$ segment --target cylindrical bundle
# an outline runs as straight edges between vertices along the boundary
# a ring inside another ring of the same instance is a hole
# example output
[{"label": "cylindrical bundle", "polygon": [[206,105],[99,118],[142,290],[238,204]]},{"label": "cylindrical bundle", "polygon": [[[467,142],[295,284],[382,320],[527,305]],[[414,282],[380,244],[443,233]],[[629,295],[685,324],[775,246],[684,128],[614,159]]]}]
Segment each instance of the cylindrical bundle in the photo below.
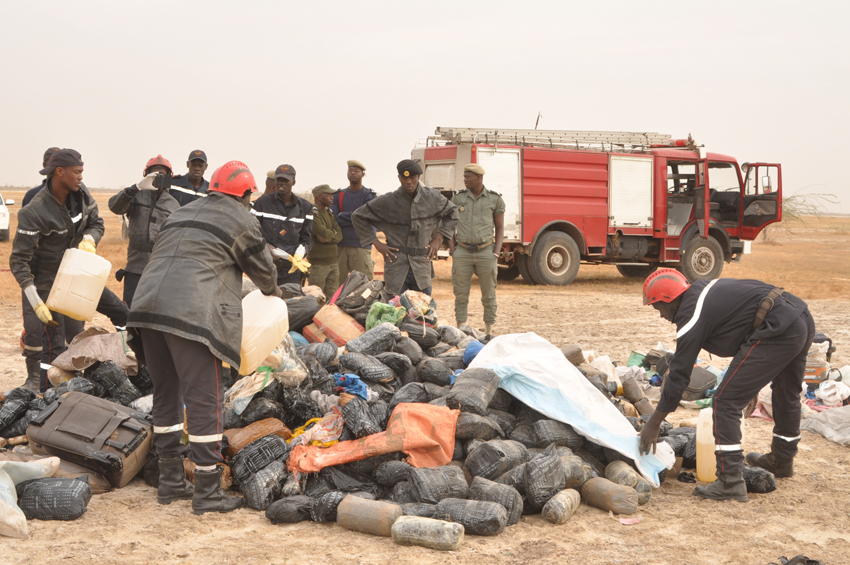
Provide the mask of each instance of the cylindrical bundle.
[{"label": "cylindrical bundle", "polygon": [[295,523],[310,519],[310,511],[314,500],[308,496],[302,495],[294,495],[285,497],[272,503],[266,510],[266,516],[273,524],[284,523]]},{"label": "cylindrical bundle", "polygon": [[399,403],[426,403],[430,401],[431,397],[425,387],[424,383],[418,382],[412,382],[401,387],[393,396],[389,404],[389,409],[391,413]]},{"label": "cylindrical bundle", "polygon": [[282,420],[284,417],[284,407],[280,402],[257,395],[255,395],[242,413],[241,418],[246,424],[250,424],[270,418],[274,418]]},{"label": "cylindrical bundle", "polygon": [[337,520],[337,511],[339,505],[348,493],[341,491],[333,491],[322,495],[313,501],[310,513],[312,521],[324,523]]},{"label": "cylindrical bundle", "polygon": [[576,344],[567,344],[560,349],[562,353],[570,363],[577,367],[586,361],[581,347]]},{"label": "cylindrical bundle", "polygon": [[492,440],[481,444],[473,451],[469,455],[466,460],[466,465],[472,475],[476,477],[482,477],[486,479],[494,479],[518,465],[527,461],[527,451],[524,445],[512,440]]},{"label": "cylindrical bundle", "polygon": [[429,350],[438,344],[440,340],[440,336],[436,330],[426,324],[416,322],[406,319],[398,324],[399,331],[408,333],[409,338],[416,342],[423,350]]},{"label": "cylindrical bundle", "polygon": [[617,484],[634,488],[638,482],[639,475],[636,470],[627,463],[623,461],[613,461],[606,466],[605,475],[607,479]]},{"label": "cylindrical bundle", "polygon": [[466,412],[471,412],[484,416],[488,416],[488,407],[499,385],[500,380],[498,375],[492,370],[480,368],[472,368],[462,372],[458,377],[447,397],[447,403],[448,407]]},{"label": "cylindrical bundle", "polygon": [[80,478],[42,478],[23,481],[17,484],[14,490],[17,494],[17,505],[28,519],[51,520],[62,520],[67,521],[77,519],[87,511],[87,505],[93,494],[86,475]]},{"label": "cylindrical bundle", "polygon": [[521,494],[525,494],[525,469],[528,463],[522,463],[504,473],[495,479],[495,482],[513,487],[515,489]]},{"label": "cylindrical bundle", "polygon": [[581,501],[581,497],[578,491],[571,488],[567,488],[555,494],[543,507],[542,512],[544,519],[551,523],[560,525],[565,524],[578,508]]},{"label": "cylindrical bundle", "polygon": [[559,446],[564,446],[573,449],[578,449],[582,447],[583,443],[583,437],[576,433],[571,426],[554,420],[543,419],[534,423],[532,427],[536,442],[536,447],[546,447],[553,443]]},{"label": "cylindrical bundle", "polygon": [[409,472],[412,468],[408,463],[400,461],[388,461],[381,464],[373,473],[375,479],[378,484],[388,487],[392,487],[399,482],[408,480]]},{"label": "cylindrical bundle", "polygon": [[646,479],[639,475],[638,480],[634,488],[638,495],[638,505],[644,505],[651,499],[652,489],[651,485]]},{"label": "cylindrical bundle", "polygon": [[464,540],[464,526],[458,523],[448,522],[425,517],[413,516],[402,516],[396,520],[391,529],[392,538],[395,543],[401,545],[412,545],[426,547],[432,549],[449,551],[459,549]]},{"label": "cylindrical bundle", "polygon": [[547,501],[558,492],[565,488],[565,478],[564,469],[560,459],[556,453],[554,444],[549,446],[541,455],[527,463],[525,469],[525,493],[531,505],[537,508],[542,508]]},{"label": "cylindrical bundle", "polygon": [[400,505],[394,503],[371,500],[349,495],[340,502],[337,509],[337,523],[347,529],[378,536],[390,537],[393,523],[404,514]]},{"label": "cylindrical bundle", "polygon": [[400,505],[404,516],[415,516],[433,518],[436,513],[436,505],[432,504],[422,503],[406,503]]},{"label": "cylindrical bundle", "polygon": [[395,325],[389,322],[383,322],[346,343],[346,349],[350,352],[355,352],[373,356],[379,353],[390,351],[395,343],[396,340],[401,337],[401,332]]},{"label": "cylindrical bundle", "polygon": [[531,424],[526,422],[522,423],[518,422],[516,426],[507,436],[511,439],[520,442],[528,448],[532,448],[535,447],[536,439],[534,435],[533,429]]},{"label": "cylindrical bundle", "polygon": [[0,408],[0,430],[1,430],[11,425],[26,413],[28,406],[27,402],[11,399],[13,400],[6,400]]},{"label": "cylindrical bundle", "polygon": [[384,383],[392,381],[395,377],[394,371],[382,363],[376,358],[370,355],[356,352],[349,352],[340,356],[339,363],[346,372],[354,373],[360,376],[363,380]]},{"label": "cylindrical bundle", "polygon": [[402,337],[398,339],[393,347],[393,351],[399,353],[403,354],[409,358],[413,366],[415,366],[421,361],[424,356],[424,352],[417,342],[408,337]]},{"label": "cylindrical bundle", "polygon": [[504,437],[504,433],[498,423],[490,418],[467,412],[459,415],[456,426],[456,439],[464,440],[469,439],[479,439],[485,441],[501,437]]},{"label": "cylindrical bundle", "polygon": [[484,536],[497,535],[503,531],[507,523],[508,518],[507,511],[503,506],[497,503],[488,501],[476,501],[453,498],[446,498],[438,503],[435,518],[463,524],[465,530],[471,534]]},{"label": "cylindrical bundle", "polygon": [[408,480],[398,482],[393,488],[392,493],[392,500],[399,504],[404,504],[418,502],[418,496],[416,488]]},{"label": "cylindrical bundle", "polygon": [[415,489],[420,502],[435,504],[446,498],[467,498],[468,492],[468,486],[462,470],[457,467],[448,465],[443,467],[425,468],[412,468],[409,472],[409,481]]},{"label": "cylindrical bundle", "polygon": [[469,488],[469,499],[475,500],[495,502],[501,505],[506,509],[508,518],[507,525],[512,525],[517,523],[522,515],[523,505],[522,498],[519,492],[512,487],[494,482],[481,477],[475,477],[472,482]]},{"label": "cylindrical bundle", "polygon": [[644,390],[634,377],[630,376],[622,379],[623,394],[628,401],[634,404],[645,398]]},{"label": "cylindrical bundle", "polygon": [[[473,439],[467,440],[463,442],[465,455],[468,457],[476,448],[485,443],[484,441],[475,438]],[[456,443],[460,443],[457,440]]]},{"label": "cylindrical bundle", "polygon": [[132,384],[124,372],[118,365],[111,361],[106,361],[101,363],[97,369],[91,373],[90,380],[99,384],[104,387],[107,396],[119,401],[122,405],[127,406],[133,401],[142,396],[141,392]]},{"label": "cylindrical bundle", "polygon": [[581,495],[587,504],[594,507],[619,514],[632,514],[637,511],[638,503],[638,494],[634,488],[616,484],[605,478],[599,477],[588,480],[582,487]]},{"label": "cylindrical bundle", "polygon": [[286,439],[291,438],[291,432],[278,418],[269,418],[258,421],[227,435],[229,442],[226,454],[231,457],[235,456],[239,451],[248,445],[261,438],[273,434],[278,435]]},{"label": "cylindrical bundle", "polygon": [[394,371],[399,376],[403,374],[414,366],[411,361],[405,354],[390,351],[380,353],[374,356],[376,359]]},{"label": "cylindrical bundle", "polygon": [[592,467],[583,461],[580,457],[573,455],[564,455],[559,457],[564,469],[565,477],[565,488],[570,489],[578,489],[587,481],[593,477]]},{"label": "cylindrical bundle", "polygon": [[514,398],[506,391],[502,389],[497,389],[488,407],[490,410],[497,410],[510,413]]},{"label": "cylindrical bundle", "polygon": [[516,417],[509,413],[493,409],[488,409],[489,417],[499,424],[506,436],[509,436],[516,427],[517,423]]},{"label": "cylindrical bundle", "polygon": [[457,346],[462,341],[468,337],[466,334],[455,327],[447,324],[444,324],[437,327],[437,330],[440,336],[440,340],[452,346]]},{"label": "cylindrical bundle", "polygon": [[272,434],[261,438],[253,442],[242,449],[234,456],[230,463],[233,476],[239,484],[246,480],[253,474],[264,468],[273,461],[278,460],[283,462],[288,450],[288,446],[282,437]]},{"label": "cylindrical bundle", "polygon": [[433,383],[439,386],[447,386],[451,384],[451,379],[453,372],[443,361],[435,358],[425,357],[417,366],[417,373],[421,381]]},{"label": "cylindrical bundle", "polygon": [[644,398],[634,403],[635,408],[641,416],[648,415],[653,415],[655,408],[650,400],[646,398]]},{"label": "cylindrical bundle", "polygon": [[281,488],[289,473],[281,461],[273,461],[262,469],[253,474],[240,485],[240,489],[244,497],[246,506],[259,510],[265,510],[279,496]]},{"label": "cylindrical bundle", "polygon": [[368,404],[364,400],[359,397],[354,397],[342,407],[341,411],[344,421],[344,426],[349,429],[353,436],[359,439],[382,431],[379,423],[375,421]]}]

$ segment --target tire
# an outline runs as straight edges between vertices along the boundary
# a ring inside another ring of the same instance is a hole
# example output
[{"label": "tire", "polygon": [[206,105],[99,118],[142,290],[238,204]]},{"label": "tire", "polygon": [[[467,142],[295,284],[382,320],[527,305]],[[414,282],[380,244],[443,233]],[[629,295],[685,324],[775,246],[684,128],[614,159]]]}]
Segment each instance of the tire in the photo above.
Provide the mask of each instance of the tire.
[{"label": "tire", "polygon": [[618,272],[625,277],[634,278],[642,278],[644,279],[657,270],[658,266],[655,264],[651,265],[640,266],[634,265],[616,265]]},{"label": "tire", "polygon": [[506,269],[498,268],[497,273],[497,280],[506,282],[511,281],[517,278],[520,274],[520,272],[517,264],[515,263]]},{"label": "tire", "polygon": [[578,272],[580,264],[580,253],[577,245],[573,239],[565,233],[556,231],[546,233],[541,236],[530,259],[531,263],[529,269],[530,275],[542,284],[564,286],[570,284],[575,278]]},{"label": "tire", "polygon": [[517,255],[515,260],[517,268],[524,281],[529,284],[538,284],[531,276],[528,269],[529,258],[528,255],[522,254],[521,255]]},{"label": "tire", "polygon": [[710,280],[719,278],[723,268],[724,254],[721,246],[717,240],[710,235],[706,240],[699,236],[695,236],[687,242],[681,255],[681,270],[690,283],[699,280]]}]

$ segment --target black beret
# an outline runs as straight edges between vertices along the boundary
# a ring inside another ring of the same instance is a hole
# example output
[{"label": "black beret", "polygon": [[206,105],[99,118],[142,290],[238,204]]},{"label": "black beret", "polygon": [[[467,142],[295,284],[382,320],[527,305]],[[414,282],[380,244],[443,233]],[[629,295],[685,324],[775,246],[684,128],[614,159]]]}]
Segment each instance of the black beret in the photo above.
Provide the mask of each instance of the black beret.
[{"label": "black beret", "polygon": [[402,161],[398,163],[397,168],[399,175],[407,176],[420,175],[423,173],[422,169],[418,163],[412,160],[408,159]]}]

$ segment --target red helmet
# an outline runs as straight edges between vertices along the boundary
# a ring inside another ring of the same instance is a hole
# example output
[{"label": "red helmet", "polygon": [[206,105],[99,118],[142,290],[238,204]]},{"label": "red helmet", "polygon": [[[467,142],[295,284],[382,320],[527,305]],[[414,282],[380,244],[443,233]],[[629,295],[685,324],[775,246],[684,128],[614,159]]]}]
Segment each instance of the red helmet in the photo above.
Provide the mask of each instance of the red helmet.
[{"label": "red helmet", "polygon": [[173,170],[171,165],[169,161],[160,155],[158,155],[154,158],[151,158],[147,163],[143,172],[144,175],[147,175],[150,168],[154,166],[163,166],[167,168],[171,174],[173,174]]},{"label": "red helmet", "polygon": [[649,305],[661,301],[666,303],[670,303],[685,292],[690,286],[685,276],[677,270],[667,268],[658,270],[647,277],[643,289],[643,301],[644,305]]},{"label": "red helmet", "polygon": [[211,191],[216,191],[235,196],[242,197],[246,191],[256,192],[257,190],[255,179],[250,171],[244,163],[239,161],[230,161],[215,170],[211,178],[209,189]]}]

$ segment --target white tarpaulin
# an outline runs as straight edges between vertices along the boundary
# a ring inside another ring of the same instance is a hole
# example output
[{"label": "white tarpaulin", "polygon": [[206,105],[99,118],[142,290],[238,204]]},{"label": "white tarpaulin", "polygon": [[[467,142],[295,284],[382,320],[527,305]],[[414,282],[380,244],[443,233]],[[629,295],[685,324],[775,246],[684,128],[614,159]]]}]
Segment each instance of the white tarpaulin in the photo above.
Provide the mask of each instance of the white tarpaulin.
[{"label": "white tarpaulin", "polygon": [[807,430],[822,435],[827,439],[841,445],[850,447],[850,405],[838,408],[830,409],[808,417],[802,420],[800,426],[801,430]]},{"label": "white tarpaulin", "polygon": [[476,356],[470,367],[488,368],[496,372],[501,379],[500,387],[531,407],[552,419],[568,424],[579,434],[598,444],[612,449],[634,460],[638,470],[653,486],[658,487],[658,474],[661,470],[671,468],[676,458],[668,443],[658,442],[656,454],[639,455],[639,438],[633,427],[614,405],[575,368],[555,346],[534,333],[500,335],[490,341]]}]

